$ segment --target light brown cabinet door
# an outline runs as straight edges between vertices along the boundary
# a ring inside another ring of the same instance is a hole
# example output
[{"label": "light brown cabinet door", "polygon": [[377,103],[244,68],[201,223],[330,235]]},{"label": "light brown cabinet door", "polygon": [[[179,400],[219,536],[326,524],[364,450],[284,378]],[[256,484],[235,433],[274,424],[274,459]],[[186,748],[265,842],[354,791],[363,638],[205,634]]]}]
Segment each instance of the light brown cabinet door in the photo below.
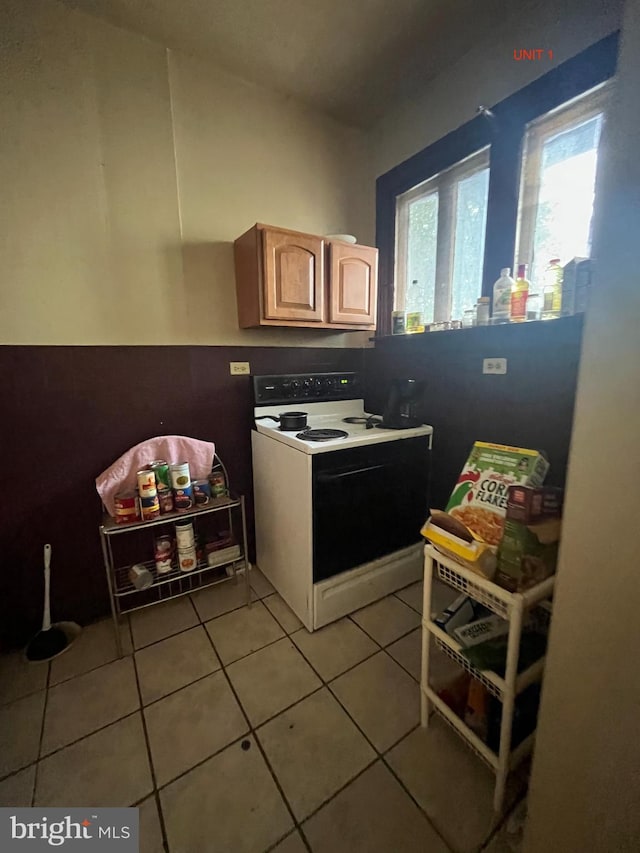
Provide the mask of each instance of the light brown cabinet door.
[{"label": "light brown cabinet door", "polygon": [[324,267],[324,240],[318,237],[264,228],[263,233],[263,255],[264,317],[269,320],[310,321],[322,322],[324,318],[324,296],[325,290]]},{"label": "light brown cabinet door", "polygon": [[377,293],[377,270],[378,250],[374,248],[343,243],[332,243],[329,248],[330,258],[330,292],[329,323],[374,326],[375,322]]}]

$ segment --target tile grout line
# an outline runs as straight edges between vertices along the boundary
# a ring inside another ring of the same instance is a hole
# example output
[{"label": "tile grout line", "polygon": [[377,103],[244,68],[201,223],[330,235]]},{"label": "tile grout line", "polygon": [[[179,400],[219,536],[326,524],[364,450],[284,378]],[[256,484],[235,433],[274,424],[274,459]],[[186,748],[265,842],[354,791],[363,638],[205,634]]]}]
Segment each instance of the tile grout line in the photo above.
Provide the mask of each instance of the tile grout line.
[{"label": "tile grout line", "polygon": [[[382,755],[381,758],[383,763],[407,795],[417,807],[427,821],[429,825],[440,839],[448,850],[453,851],[453,848],[445,837],[426,812],[420,803],[405,784],[386,758],[386,755]],[[389,751],[397,746],[402,741],[398,741],[394,746],[390,747]],[[420,724],[409,733],[410,734],[418,728]]]},{"label": "tile grout line", "polygon": [[44,735],[45,722],[48,702],[48,698],[51,673],[51,661],[48,661],[47,668],[47,675],[45,685],[45,692],[38,749],[36,759],[34,763],[35,765],[34,776],[32,788],[31,803],[32,809],[35,805],[37,786],[40,760]]},{"label": "tile grout line", "polygon": [[[146,800],[149,796],[153,796],[156,806],[164,850],[169,851],[168,839],[164,820],[164,816],[161,807],[159,793],[155,772],[145,716],[141,689],[135,653],[134,651],[132,654],[134,673],[140,706],[137,713],[139,712],[142,724],[148,761],[152,784],[152,792],[142,800]],[[133,650],[133,630],[131,624],[131,620],[129,620],[129,631]]]},{"label": "tile grout line", "polygon": [[[331,688],[331,683],[373,657],[381,651],[386,652],[389,658],[411,676],[415,680],[400,662],[395,660],[387,650],[388,646],[392,645],[415,631],[415,626],[406,633],[396,638],[385,647],[373,637],[347,614],[347,618],[373,642],[377,649],[347,669],[327,680],[322,676],[292,639],[292,635],[301,630],[305,626],[296,626],[292,631],[288,630],[271,610],[265,604],[265,608],[270,614],[285,635],[253,651],[225,665],[217,654],[220,663],[220,669],[205,675],[150,703],[146,707],[142,703],[142,697],[135,658],[136,652],[174,636],[192,629],[198,625],[204,627],[211,646],[217,655],[215,645],[206,628],[205,624],[234,611],[242,609],[244,604],[225,612],[205,621],[201,618],[196,606],[189,594],[189,599],[194,610],[198,621],[196,625],[192,625],[166,637],[160,639],[140,649],[135,649],[132,642],[132,648],[131,655],[134,659],[134,669],[140,704],[138,710],[124,716],[86,735],[71,743],[76,743],[107,727],[140,711],[143,723],[143,727],[153,786],[153,794],[156,802],[163,838],[163,842],[168,850],[168,843],[159,794],[160,790],[157,785],[144,714],[144,709],[181,690],[208,677],[218,671],[222,671],[248,726],[248,733],[253,736],[271,775],[289,811],[295,826],[284,836],[267,849],[272,850],[285,839],[299,831],[305,845],[310,850],[301,822],[297,820],[290,806],[278,779],[261,744],[257,729],[263,727],[272,720],[290,710],[298,704],[324,688],[328,688],[330,695],[335,699],[366,742],[370,744],[376,756],[369,764],[337,790],[308,815],[304,819],[303,823],[307,821],[346,788],[369,768],[379,760],[387,767],[413,802],[417,805],[421,813],[425,815],[429,825],[433,826],[430,819],[424,812],[411,793],[397,776],[386,760],[385,755],[376,748],[348,711],[342,704]],[[318,678],[320,682],[320,686],[270,717],[258,724],[257,728],[253,726],[246,713],[241,701],[234,688],[227,671],[227,667],[256,653],[286,638],[301,656]],[[215,752],[205,758],[162,786],[163,788],[174,782],[194,769],[247,736],[245,733],[239,738],[225,745]],[[413,732],[420,725],[418,724],[400,737],[397,741],[387,748],[386,752],[390,751]],[[40,754],[44,728],[44,722],[46,710],[46,696],[43,714],[39,752]],[[275,590],[255,600],[264,602],[265,599],[278,595]],[[47,697],[50,684],[51,665],[49,669],[46,689]],[[491,836],[487,840],[487,844],[499,829],[501,825],[498,825]],[[50,754],[51,755],[73,744],[67,744]],[[131,621],[129,618],[129,632],[131,640],[132,630]],[[36,779],[34,779],[34,790],[32,798],[32,803],[35,797]],[[76,676],[71,676],[67,681],[86,673],[80,673]],[[442,837],[437,829],[433,827],[437,834]],[[98,669],[106,664],[102,664],[93,670]],[[140,802],[145,800],[151,795],[147,795]],[[107,664],[113,662],[107,660]],[[39,764],[39,758],[35,763]],[[256,592],[252,589],[252,594]]]},{"label": "tile grout line", "polygon": [[[385,753],[391,751],[418,728],[420,727],[420,722],[415,726],[405,733],[383,753],[379,751],[366,735],[352,716],[331,688],[329,682],[324,682],[332,695],[358,730],[372,747],[376,754],[376,761],[380,759],[401,786],[401,787],[418,808],[420,812],[425,818],[430,826],[444,843],[446,848],[450,850],[452,849],[449,844],[434,824],[420,804],[393,770],[390,766],[385,757]],[[368,636],[371,640],[377,644],[382,652],[386,652],[386,647],[381,646],[378,642],[353,620],[349,613],[348,618]],[[387,653],[390,659],[397,663],[387,651]],[[341,788],[334,796],[338,794],[344,788]],[[379,652],[375,652],[370,656],[372,657]],[[318,810],[327,804],[323,803]],[[304,820],[308,820],[315,812]],[[412,633],[413,629],[407,633]],[[334,680],[341,676],[336,676]],[[346,784],[351,784],[352,780]]]},{"label": "tile grout line", "polygon": [[[358,731],[375,752],[376,758],[354,777],[332,794],[328,799],[323,802],[313,811],[305,817],[305,823],[318,812],[368,769],[380,760],[391,772],[391,769],[387,763],[383,753],[375,746],[356,721],[331,688],[331,682],[336,680],[362,663],[380,653],[380,651],[386,652],[386,648],[382,646],[362,628],[348,615],[349,619],[378,646],[378,649],[365,659],[355,664],[348,670],[335,676],[331,681],[326,681],[313,666],[302,650],[298,649],[298,651],[321,680],[324,687],[328,689],[330,694],[337,702],[346,715],[351,721]],[[392,774],[400,784],[402,789],[408,794],[426,820],[429,825],[443,841],[447,849],[451,849],[448,843],[445,841],[424,810],[411,794],[394,772]],[[388,747],[387,752],[394,748],[420,726],[419,722],[396,741]],[[388,653],[389,659],[394,660]],[[414,628],[408,633],[412,633]]]},{"label": "tile grout line", "polygon": [[294,823],[294,827],[298,829],[309,852],[311,853],[311,849],[280,783],[275,773],[253,726],[236,691],[226,670],[226,666],[222,661],[211,636],[206,632],[213,650],[216,655],[221,661],[222,669],[228,685],[241,712],[244,716],[249,729],[249,734],[254,741],[264,761],[276,787]]}]

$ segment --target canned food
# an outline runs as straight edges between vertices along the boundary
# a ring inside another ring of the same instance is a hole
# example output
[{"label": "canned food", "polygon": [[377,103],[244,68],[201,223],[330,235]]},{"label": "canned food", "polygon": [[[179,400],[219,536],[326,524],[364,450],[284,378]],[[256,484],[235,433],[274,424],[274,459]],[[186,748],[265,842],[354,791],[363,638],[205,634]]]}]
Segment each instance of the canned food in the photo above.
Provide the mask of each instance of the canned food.
[{"label": "canned food", "polygon": [[171,536],[167,534],[163,534],[156,537],[154,541],[155,550],[158,554],[158,552],[171,552],[173,546],[173,542]]},{"label": "canned food", "polygon": [[141,469],[137,474],[138,492],[141,498],[147,497],[156,496],[157,492],[155,474],[151,469]]},{"label": "canned food", "polygon": [[195,546],[191,548],[178,553],[178,562],[181,571],[186,572],[191,571],[197,567],[197,559]]},{"label": "canned food", "polygon": [[170,572],[172,568],[172,562],[173,540],[169,535],[161,535],[155,539],[155,563],[157,572],[161,574]]},{"label": "canned food", "polygon": [[193,491],[195,504],[199,506],[208,504],[211,497],[211,487],[209,481],[206,479],[201,479],[193,482]]},{"label": "canned food", "polygon": [[158,497],[161,515],[172,512],[174,508],[174,503],[173,494],[169,488],[163,484],[158,487]]},{"label": "canned food", "polygon": [[153,576],[149,569],[143,564],[135,564],[130,567],[129,572],[129,579],[133,586],[138,590],[143,590],[149,588],[153,583]]},{"label": "canned food", "polygon": [[169,464],[164,460],[154,460],[149,466],[155,475],[157,487],[159,490],[162,484],[168,488],[170,485],[169,472]]},{"label": "canned food", "polygon": [[195,547],[195,536],[192,522],[185,522],[175,523],[176,539],[178,550],[181,551]]},{"label": "canned food", "polygon": [[151,520],[159,517],[160,513],[160,509],[157,494],[154,495],[140,498],[142,520]]},{"label": "canned food", "polygon": [[173,495],[174,507],[176,511],[182,512],[190,510],[193,506],[193,488],[190,486],[180,489],[174,489]]},{"label": "canned food", "polygon": [[179,463],[176,463],[169,466],[171,485],[174,490],[184,489],[190,486],[191,482],[190,471],[188,462],[183,462]]},{"label": "canned food", "polygon": [[135,491],[124,491],[116,494],[114,498],[115,514],[115,519],[117,523],[124,523],[136,521],[140,519],[138,504],[138,499]]},{"label": "canned food", "polygon": [[221,497],[227,495],[227,485],[224,473],[221,469],[214,469],[209,475],[208,479],[211,487],[211,493],[213,497]]}]

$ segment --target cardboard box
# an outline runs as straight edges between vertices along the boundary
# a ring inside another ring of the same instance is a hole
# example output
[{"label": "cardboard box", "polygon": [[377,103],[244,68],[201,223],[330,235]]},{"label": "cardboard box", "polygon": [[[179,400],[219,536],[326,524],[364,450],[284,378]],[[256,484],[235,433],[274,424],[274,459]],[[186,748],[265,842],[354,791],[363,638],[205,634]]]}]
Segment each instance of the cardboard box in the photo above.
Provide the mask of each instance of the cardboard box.
[{"label": "cardboard box", "polygon": [[539,451],[484,442],[475,442],[456,484],[445,510],[469,530],[475,539],[495,548],[501,541],[507,507],[507,492],[511,485],[541,486],[549,467],[548,461]]},{"label": "cardboard box", "polygon": [[421,534],[437,548],[440,552],[491,581],[495,573],[497,562],[494,548],[474,538],[473,534],[451,515],[434,510],[421,530]]},{"label": "cardboard box", "polygon": [[510,592],[520,592],[534,586],[554,573],[556,568],[560,534],[563,493],[560,489],[551,487],[535,488],[516,486],[508,490],[507,511],[504,534],[497,553],[498,566],[495,581]]}]

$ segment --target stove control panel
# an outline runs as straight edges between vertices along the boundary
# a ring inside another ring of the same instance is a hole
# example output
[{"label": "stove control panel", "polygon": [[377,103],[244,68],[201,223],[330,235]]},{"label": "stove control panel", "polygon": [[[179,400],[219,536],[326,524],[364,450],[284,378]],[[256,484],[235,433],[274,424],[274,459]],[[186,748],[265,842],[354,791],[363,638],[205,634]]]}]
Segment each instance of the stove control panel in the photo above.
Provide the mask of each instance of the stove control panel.
[{"label": "stove control panel", "polygon": [[351,372],[296,374],[261,376],[252,376],[254,405],[272,405],[308,401],[320,402],[349,399],[359,399],[362,395],[362,388],[359,374]]}]

